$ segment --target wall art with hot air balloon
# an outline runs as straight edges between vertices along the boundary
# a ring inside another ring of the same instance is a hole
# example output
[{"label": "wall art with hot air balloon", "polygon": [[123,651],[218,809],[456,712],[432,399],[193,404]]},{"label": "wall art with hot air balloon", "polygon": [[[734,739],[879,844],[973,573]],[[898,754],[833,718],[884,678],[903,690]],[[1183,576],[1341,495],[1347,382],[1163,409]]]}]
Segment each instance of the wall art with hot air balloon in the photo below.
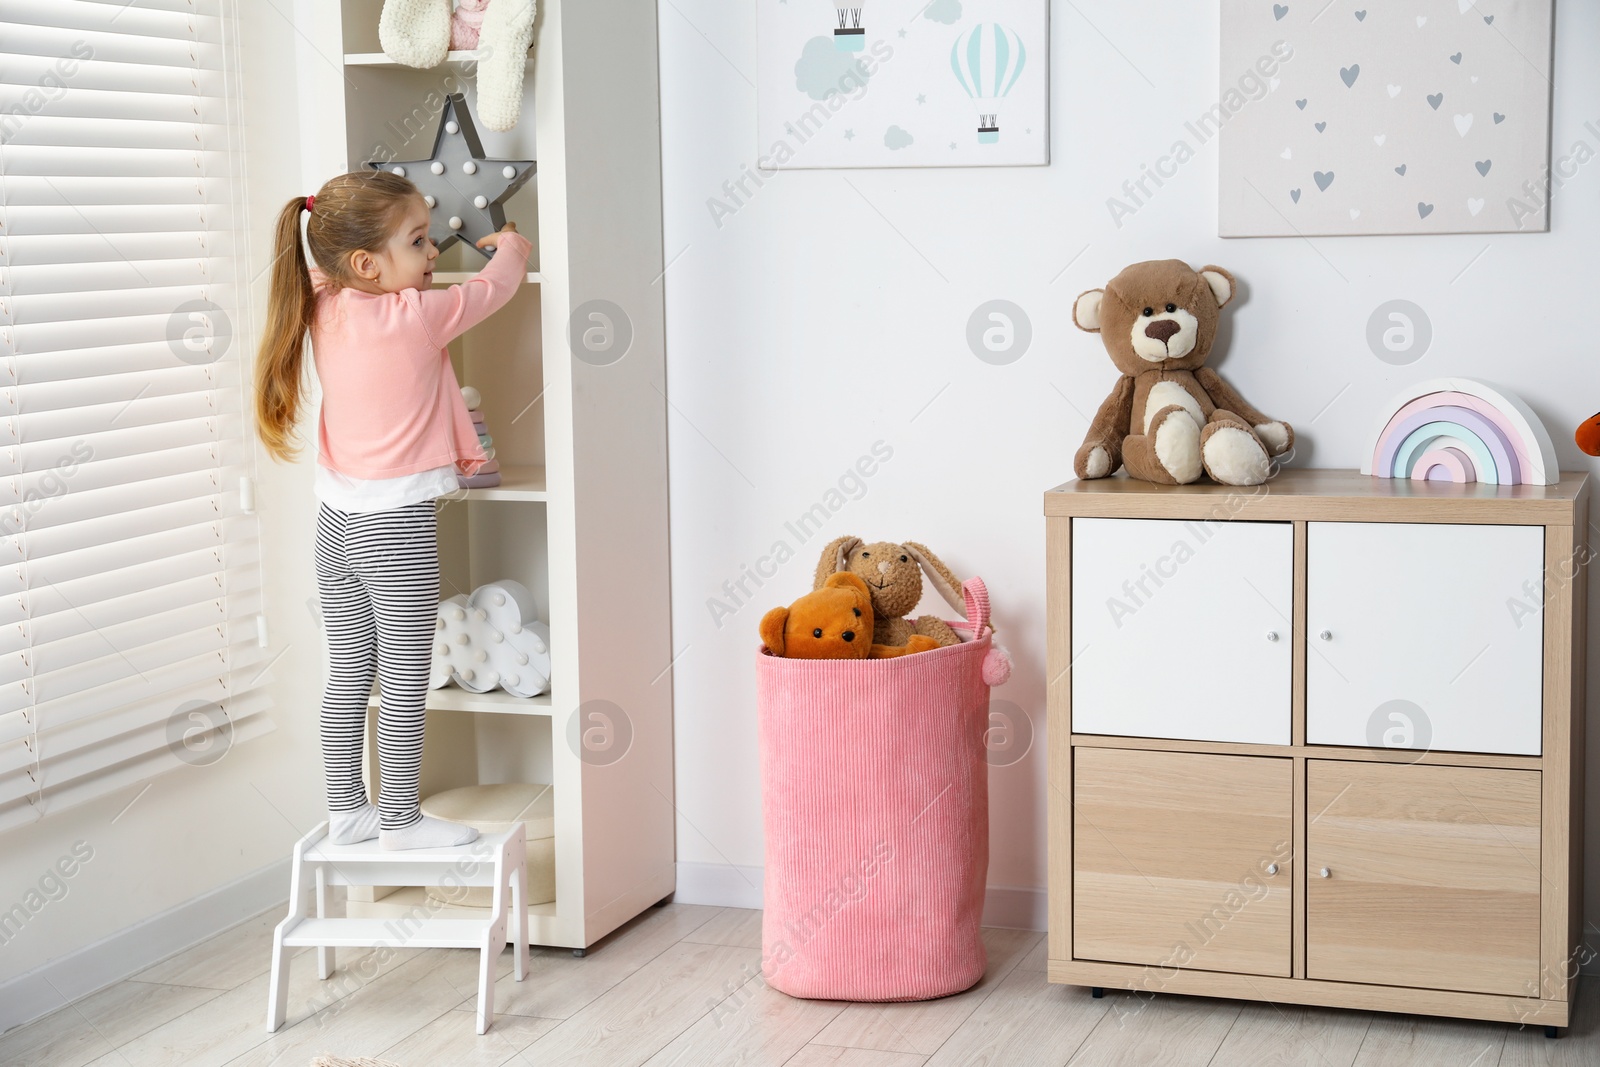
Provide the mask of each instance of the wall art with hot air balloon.
[{"label": "wall art with hot air balloon", "polygon": [[1049,161],[1049,82],[1050,24],[1048,0],[757,0],[759,45],[757,173],[806,168],[1046,165]]}]

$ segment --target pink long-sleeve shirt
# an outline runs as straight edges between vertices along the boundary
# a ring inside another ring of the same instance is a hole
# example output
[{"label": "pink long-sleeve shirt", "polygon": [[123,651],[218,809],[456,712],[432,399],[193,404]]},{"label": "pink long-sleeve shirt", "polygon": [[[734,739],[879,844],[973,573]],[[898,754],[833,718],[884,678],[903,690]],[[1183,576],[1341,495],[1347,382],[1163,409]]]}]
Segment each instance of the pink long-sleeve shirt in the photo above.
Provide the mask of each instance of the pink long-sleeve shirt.
[{"label": "pink long-sleeve shirt", "polygon": [[446,289],[372,294],[348,287],[330,290],[320,270],[311,272],[319,297],[311,333],[314,360],[322,390],[318,463],[348,476],[365,479],[397,477],[453,464],[463,473],[472,474],[486,461],[449,357],[448,343],[506,304],[524,277],[531,243],[518,233],[502,234],[495,254],[474,278]]}]

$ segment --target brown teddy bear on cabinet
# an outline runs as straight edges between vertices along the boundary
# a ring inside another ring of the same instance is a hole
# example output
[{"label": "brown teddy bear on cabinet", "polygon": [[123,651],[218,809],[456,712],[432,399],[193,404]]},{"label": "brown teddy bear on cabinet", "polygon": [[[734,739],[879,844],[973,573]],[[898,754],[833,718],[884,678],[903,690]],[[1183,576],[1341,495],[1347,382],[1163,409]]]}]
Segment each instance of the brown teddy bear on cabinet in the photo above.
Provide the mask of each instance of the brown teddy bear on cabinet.
[{"label": "brown teddy bear on cabinet", "polygon": [[874,644],[872,638],[874,620],[872,600],[865,582],[853,573],[838,573],[830,576],[819,589],[800,598],[788,608],[774,608],[762,618],[759,629],[765,647],[776,656],[803,659],[875,659],[894,658],[939,647],[935,639],[914,634],[904,646],[896,647]]},{"label": "brown teddy bear on cabinet", "polygon": [[1084,292],[1075,303],[1072,317],[1081,330],[1100,333],[1106,349],[1122,375],[1096,415],[1073,463],[1078,479],[1104,478],[1124,466],[1131,477],[1164,484],[1188,484],[1206,474],[1219,483],[1245,486],[1262,484],[1271,472],[1270,458],[1289,452],[1295,439],[1290,425],[1258,412],[1215,372],[1204,366],[1215,338],[1220,310],[1236,295],[1233,275],[1218,266],[1206,266],[1197,272],[1180,260],[1161,260],[1131,264],[1102,288]]},{"label": "brown teddy bear on cabinet", "polygon": [[837,573],[855,574],[869,587],[876,620],[873,643],[893,647],[908,646],[913,635],[931,637],[940,648],[960,643],[960,639],[947,623],[928,614],[913,621],[904,617],[922,600],[924,572],[942,598],[959,611],[964,611],[960,580],[928,549],[919,543],[862,542],[859,537],[845,536],[835,540],[822,551],[813,588],[820,589]]}]

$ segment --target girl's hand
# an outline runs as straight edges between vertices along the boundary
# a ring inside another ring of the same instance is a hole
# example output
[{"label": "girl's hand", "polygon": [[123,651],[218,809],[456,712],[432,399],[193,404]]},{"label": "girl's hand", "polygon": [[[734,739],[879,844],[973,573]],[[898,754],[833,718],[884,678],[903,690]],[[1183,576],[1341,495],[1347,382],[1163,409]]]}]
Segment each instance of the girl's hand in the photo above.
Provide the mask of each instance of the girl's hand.
[{"label": "girl's hand", "polygon": [[480,239],[476,243],[476,247],[480,249],[489,248],[497,248],[501,234],[518,232],[515,223],[507,221],[497,233],[491,234]]}]

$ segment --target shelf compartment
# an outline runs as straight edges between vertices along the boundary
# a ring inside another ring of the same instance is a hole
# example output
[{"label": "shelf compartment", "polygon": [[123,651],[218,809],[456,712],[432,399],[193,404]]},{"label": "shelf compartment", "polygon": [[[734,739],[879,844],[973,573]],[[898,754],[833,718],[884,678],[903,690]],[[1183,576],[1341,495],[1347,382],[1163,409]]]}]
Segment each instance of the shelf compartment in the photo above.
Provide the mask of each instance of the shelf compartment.
[{"label": "shelf compartment", "polygon": [[[517,698],[499,689],[484,693],[474,693],[452,685],[429,691],[424,706],[429,710],[460,711],[499,714],[549,716],[553,714],[551,698],[549,692],[530,698]],[[375,687],[369,697],[369,708],[379,708],[379,691]]]},{"label": "shelf compartment", "polygon": [[483,501],[488,500],[546,501],[548,497],[545,467],[528,465],[502,465],[501,470],[502,481],[499,486],[461,490],[441,498],[445,500]]},{"label": "shelf compartment", "polygon": [[[436,68],[417,68],[394,61],[386,53],[380,52],[370,53],[344,53],[344,62],[346,66],[364,67],[386,69],[409,70],[438,69]],[[463,66],[480,62],[484,55],[480,50],[449,50],[443,65]],[[532,62],[531,52],[526,61]]]}]

